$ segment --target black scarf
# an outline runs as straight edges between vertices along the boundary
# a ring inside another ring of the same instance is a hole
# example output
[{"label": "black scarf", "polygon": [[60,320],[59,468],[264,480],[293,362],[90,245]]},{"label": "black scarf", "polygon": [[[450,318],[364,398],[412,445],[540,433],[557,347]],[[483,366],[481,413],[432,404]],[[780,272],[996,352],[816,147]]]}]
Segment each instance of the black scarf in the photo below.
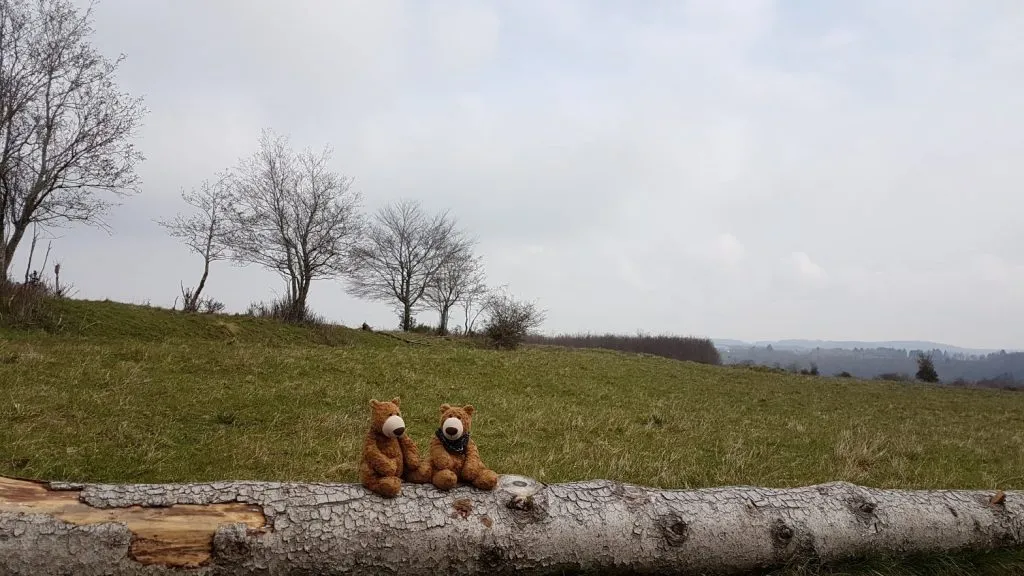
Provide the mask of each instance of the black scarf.
[{"label": "black scarf", "polygon": [[470,435],[468,432],[464,433],[461,437],[455,440],[449,440],[444,434],[441,428],[438,428],[435,433],[436,437],[439,439],[446,451],[452,453],[461,454],[465,453],[469,440]]}]

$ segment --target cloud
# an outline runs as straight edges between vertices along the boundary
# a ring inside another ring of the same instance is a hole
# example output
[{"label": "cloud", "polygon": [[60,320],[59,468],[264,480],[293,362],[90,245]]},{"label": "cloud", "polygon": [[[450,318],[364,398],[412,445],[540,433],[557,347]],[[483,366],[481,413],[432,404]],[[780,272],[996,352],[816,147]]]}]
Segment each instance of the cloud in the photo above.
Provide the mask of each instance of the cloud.
[{"label": "cloud", "polygon": [[427,9],[430,41],[434,52],[436,66],[442,73],[458,75],[474,72],[487,63],[494,56],[498,49],[500,33],[500,18],[488,2],[477,0],[441,0],[431,3]]},{"label": "cloud", "polygon": [[1019,291],[1024,284],[1024,263],[1015,263],[993,254],[987,253],[982,253],[975,258],[973,263],[978,275],[978,280],[991,289],[1015,291]]},{"label": "cloud", "polygon": [[840,28],[829,30],[829,31],[822,36],[820,40],[821,47],[831,51],[844,49],[850,47],[861,39],[858,34],[848,29]]},{"label": "cloud", "polygon": [[817,286],[822,284],[828,279],[828,275],[824,269],[813,261],[807,253],[803,252],[794,252],[791,256],[797,277],[802,281],[808,284]]},{"label": "cloud", "polygon": [[736,237],[728,233],[719,235],[716,242],[718,255],[722,262],[730,266],[734,266],[740,263],[744,258],[746,251],[742,243]]}]

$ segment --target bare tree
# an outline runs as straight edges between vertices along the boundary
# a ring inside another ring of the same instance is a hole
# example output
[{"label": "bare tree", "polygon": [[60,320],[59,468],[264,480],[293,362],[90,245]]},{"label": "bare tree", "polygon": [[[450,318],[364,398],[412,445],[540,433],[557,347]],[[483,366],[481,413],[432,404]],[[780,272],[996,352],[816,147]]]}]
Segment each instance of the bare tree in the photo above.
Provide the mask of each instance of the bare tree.
[{"label": "bare tree", "polygon": [[29,226],[35,224],[45,228],[79,222],[103,226],[102,216],[113,202],[98,195],[102,191],[116,196],[139,191],[135,165],[143,157],[130,142],[145,113],[141,99],[130,98],[115,87],[114,74],[122,58],[110,62],[88,43],[92,32],[91,7],[81,14],[69,0],[0,0],[0,243],[0,278],[6,279],[15,254]]},{"label": "bare tree", "polygon": [[203,181],[198,191],[182,192],[183,200],[198,211],[186,216],[179,214],[172,220],[158,220],[159,224],[168,230],[170,235],[181,240],[190,250],[203,257],[204,265],[202,276],[196,289],[182,287],[184,301],[183,306],[187,312],[197,312],[200,307],[200,297],[208,277],[211,263],[218,260],[226,260],[230,255],[226,240],[229,230],[228,210],[230,198],[230,174],[225,172],[219,175],[215,182]]},{"label": "bare tree", "polygon": [[438,333],[445,336],[448,332],[448,326],[451,309],[466,296],[470,291],[483,284],[484,273],[481,259],[471,252],[472,242],[460,238],[455,240],[456,249],[448,260],[444,262],[428,286],[424,296],[425,301],[437,311],[439,316]]},{"label": "bare tree", "polygon": [[235,259],[241,262],[258,264],[279,274],[287,283],[288,317],[294,320],[304,320],[307,315],[306,301],[313,280],[335,277],[346,272],[348,252],[360,229],[359,210],[361,195],[351,189],[352,179],[329,170],[331,148],[325,147],[320,153],[307,150],[297,153],[290,148],[287,138],[266,130],[262,133],[258,152],[240,163],[231,202],[230,217],[232,225],[226,241]]},{"label": "bare tree", "polygon": [[468,249],[465,241],[456,229],[454,220],[445,212],[429,217],[417,202],[405,200],[381,208],[352,251],[349,290],[354,296],[373,300],[398,302],[401,329],[407,331],[413,329],[413,315],[427,291],[445,265]]},{"label": "bare tree", "polygon": [[490,288],[481,279],[479,282],[469,285],[458,302],[462,307],[464,314],[464,322],[463,333],[466,335],[472,335],[475,330],[475,325],[478,318],[484,311],[488,296],[491,292]]}]

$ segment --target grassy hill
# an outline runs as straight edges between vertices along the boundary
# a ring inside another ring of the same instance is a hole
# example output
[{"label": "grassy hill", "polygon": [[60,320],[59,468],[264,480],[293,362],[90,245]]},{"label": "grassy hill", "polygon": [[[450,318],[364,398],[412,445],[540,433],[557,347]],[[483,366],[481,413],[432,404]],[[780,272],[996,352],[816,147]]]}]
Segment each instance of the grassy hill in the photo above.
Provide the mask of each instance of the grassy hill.
[{"label": "grassy hill", "polygon": [[[401,396],[410,434],[424,448],[435,427],[440,403],[473,403],[479,410],[472,429],[486,463],[500,472],[530,475],[546,482],[601,478],[672,488],[744,484],[798,486],[841,479],[878,487],[1024,489],[1024,397],[1021,393],[810,377],[747,368],[714,366],[605,350],[531,346],[512,352],[485,350],[464,341],[366,332],[339,327],[297,327],[249,317],[187,315],[166,310],[115,303],[65,300],[48,304],[46,331],[0,327],[0,475],[70,481],[161,482],[245,479],[354,482],[370,399]],[[871,565],[843,573],[926,574],[1006,573],[1006,569],[1024,569],[1024,554],[1003,554],[892,565]]]},{"label": "grassy hill", "polygon": [[435,426],[440,403],[472,403],[479,409],[473,431],[487,463],[499,471],[526,474],[550,482],[603,477],[665,488],[737,484],[792,486],[842,479],[874,486],[930,488],[1024,488],[1024,394],[992,390],[963,390],[902,383],[868,382],[768,373],[754,369],[710,366],[619,352],[535,346],[512,352],[484,350],[463,342],[418,336],[413,344],[390,335],[333,327],[303,328],[248,317],[191,315],[112,302],[60,301],[60,334],[0,328],[0,474],[71,480],[116,482],[209,480],[226,478],[354,481],[370,398],[401,397],[412,437],[425,446]]}]

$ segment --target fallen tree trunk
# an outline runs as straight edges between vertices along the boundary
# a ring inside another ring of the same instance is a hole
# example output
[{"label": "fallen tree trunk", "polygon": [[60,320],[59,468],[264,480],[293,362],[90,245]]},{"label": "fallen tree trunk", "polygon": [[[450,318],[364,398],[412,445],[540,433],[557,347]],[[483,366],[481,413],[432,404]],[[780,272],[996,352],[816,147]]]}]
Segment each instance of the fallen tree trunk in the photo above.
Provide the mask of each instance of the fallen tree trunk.
[{"label": "fallen tree trunk", "polygon": [[100,485],[48,484],[0,478],[0,574],[382,574],[557,573],[561,571],[585,571],[675,574],[741,573],[800,559],[829,563],[852,558],[1024,547],[1024,492],[877,490],[840,482],[792,489],[733,487],[693,490],[658,490],[605,481],[544,485],[526,477],[505,475],[492,493],[461,487],[445,494],[429,485],[406,485],[398,499],[383,499],[354,484],[235,482],[152,485]]}]

